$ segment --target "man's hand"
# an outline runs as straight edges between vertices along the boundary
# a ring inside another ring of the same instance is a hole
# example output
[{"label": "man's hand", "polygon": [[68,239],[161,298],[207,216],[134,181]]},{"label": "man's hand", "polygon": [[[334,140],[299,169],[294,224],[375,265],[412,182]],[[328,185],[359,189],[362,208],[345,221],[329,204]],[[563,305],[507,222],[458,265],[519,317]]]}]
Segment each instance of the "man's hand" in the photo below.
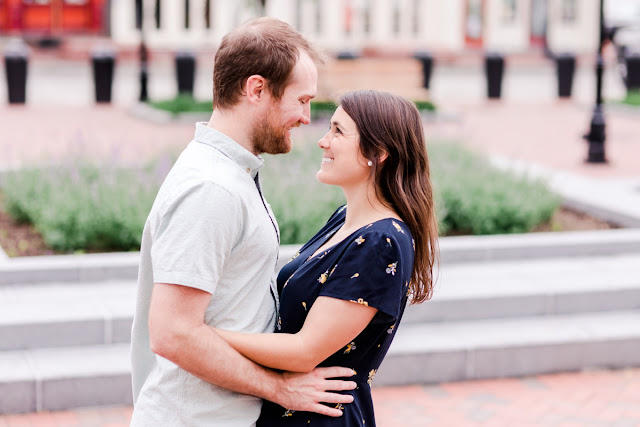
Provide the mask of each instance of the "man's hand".
[{"label": "man's hand", "polygon": [[357,385],[354,381],[327,379],[332,378],[350,377],[354,375],[354,371],[348,368],[335,367],[317,368],[308,373],[294,373],[288,372],[284,373],[281,387],[274,402],[290,410],[313,412],[329,416],[338,417],[342,415],[342,410],[324,405],[319,402],[330,403],[350,403],[354,400],[352,395],[335,393],[329,391],[342,391],[355,389]]}]

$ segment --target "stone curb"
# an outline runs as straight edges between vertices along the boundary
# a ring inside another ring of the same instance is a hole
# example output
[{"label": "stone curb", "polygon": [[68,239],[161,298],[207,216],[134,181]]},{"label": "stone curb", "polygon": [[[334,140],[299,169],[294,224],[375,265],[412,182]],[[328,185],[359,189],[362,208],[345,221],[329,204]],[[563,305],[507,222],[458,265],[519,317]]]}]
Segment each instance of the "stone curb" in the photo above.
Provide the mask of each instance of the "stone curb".
[{"label": "stone curb", "polygon": [[[440,263],[450,263],[496,261],[558,257],[609,255],[633,252],[640,252],[640,228],[636,229],[623,229],[588,231],[536,233],[510,235],[445,237],[440,239]],[[76,282],[115,279],[126,279],[133,280],[137,277],[139,256],[139,252],[42,256],[10,258],[0,263],[0,285],[23,283],[66,282]],[[281,245],[278,268],[282,267],[295,253],[301,245]]]}]

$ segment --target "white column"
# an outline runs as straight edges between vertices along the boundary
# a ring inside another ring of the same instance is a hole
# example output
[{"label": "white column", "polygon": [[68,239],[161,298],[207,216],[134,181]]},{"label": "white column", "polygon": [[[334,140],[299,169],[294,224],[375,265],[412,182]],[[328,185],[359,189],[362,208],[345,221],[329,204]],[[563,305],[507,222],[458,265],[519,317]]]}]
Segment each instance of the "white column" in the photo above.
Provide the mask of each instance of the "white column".
[{"label": "white column", "polygon": [[143,2],[142,8],[143,14],[143,29],[145,37],[145,41],[151,46],[153,46],[155,41],[158,37],[158,33],[159,31],[156,26],[155,13],[155,0],[142,0]]},{"label": "white column", "polygon": [[324,10],[322,15],[321,30],[318,40],[318,44],[324,48],[330,50],[337,50],[345,47],[345,42],[346,36],[344,31],[345,25],[345,19],[344,0],[322,0]]},{"label": "white column", "polygon": [[161,24],[160,33],[157,40],[165,46],[172,48],[183,46],[186,33],[184,26],[185,18],[185,7],[184,0],[161,0]]},{"label": "white column", "polygon": [[598,43],[599,31],[599,0],[576,0],[576,19],[572,21],[563,20],[562,5],[562,0],[549,0],[548,15],[548,45],[551,51],[555,53],[567,52],[572,53],[578,53],[595,52]]},{"label": "white column", "polygon": [[530,0],[517,0],[514,20],[508,20],[509,17],[504,0],[488,0],[486,12],[485,41],[486,49],[507,52],[522,51],[527,49],[529,45],[529,40],[528,36],[529,24],[525,19],[528,15],[524,11],[530,7]]},{"label": "white column", "polygon": [[139,43],[139,32],[135,26],[135,2],[131,0],[112,0],[110,4],[110,10],[111,16],[110,25],[110,29],[113,41],[118,44],[130,46],[135,45]]},{"label": "white column", "polygon": [[205,0],[190,0],[189,19],[190,28],[188,30],[189,45],[195,47],[206,44],[208,40],[206,33]]},{"label": "white column", "polygon": [[235,27],[235,10],[237,6],[237,2],[233,2],[226,0],[215,0],[212,4],[213,8],[215,4],[214,20],[212,22],[214,33],[214,38],[219,41],[222,39],[225,34]]},{"label": "white column", "polygon": [[277,18],[288,23],[293,26],[295,23],[295,8],[291,6],[295,4],[295,1],[291,0],[268,0],[267,5],[267,15]]},{"label": "white column", "polygon": [[450,0],[443,2],[440,0],[423,0],[421,15],[422,17],[422,26],[420,34],[421,39],[420,46],[423,48],[435,50],[458,51],[464,47],[464,38],[465,30],[464,26],[465,0]]},{"label": "white column", "polygon": [[371,32],[368,39],[374,43],[387,43],[395,38],[393,31],[393,22],[394,16],[395,0],[370,0],[370,4],[372,5],[371,16]]}]

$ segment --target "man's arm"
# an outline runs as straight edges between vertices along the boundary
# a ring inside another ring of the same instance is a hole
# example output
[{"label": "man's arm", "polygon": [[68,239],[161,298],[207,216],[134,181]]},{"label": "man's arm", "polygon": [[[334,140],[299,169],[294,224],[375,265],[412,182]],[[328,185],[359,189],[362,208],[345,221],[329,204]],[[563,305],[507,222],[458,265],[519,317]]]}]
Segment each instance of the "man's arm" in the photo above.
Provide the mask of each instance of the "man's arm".
[{"label": "man's arm", "polygon": [[353,396],[327,392],[354,389],[357,383],[350,381],[327,380],[327,378],[349,377],[353,375],[353,370],[339,367],[327,368],[319,368],[307,374],[284,373],[280,374],[267,369],[251,361],[240,354],[230,346],[209,326],[204,323],[204,316],[212,295],[198,289],[172,284],[155,283],[153,291],[149,317],[150,344],[153,352],[171,361],[192,374],[210,383],[236,392],[257,396],[276,403],[288,409],[314,412],[331,416],[340,416],[342,411],[319,403],[351,403]]}]

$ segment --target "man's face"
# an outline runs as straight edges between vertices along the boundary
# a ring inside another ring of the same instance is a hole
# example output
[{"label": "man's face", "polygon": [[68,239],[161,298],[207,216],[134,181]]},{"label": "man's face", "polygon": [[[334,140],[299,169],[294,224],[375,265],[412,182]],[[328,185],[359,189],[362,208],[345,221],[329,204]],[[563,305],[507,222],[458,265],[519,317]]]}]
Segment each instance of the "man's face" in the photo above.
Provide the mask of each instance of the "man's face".
[{"label": "man's face", "polygon": [[292,146],[291,137],[291,128],[310,123],[310,101],[315,97],[317,88],[317,69],[311,58],[305,53],[301,51],[300,58],[292,71],[291,80],[280,100],[272,99],[268,108],[263,117],[259,119],[252,132],[252,144],[256,153],[280,154],[289,152]]}]

